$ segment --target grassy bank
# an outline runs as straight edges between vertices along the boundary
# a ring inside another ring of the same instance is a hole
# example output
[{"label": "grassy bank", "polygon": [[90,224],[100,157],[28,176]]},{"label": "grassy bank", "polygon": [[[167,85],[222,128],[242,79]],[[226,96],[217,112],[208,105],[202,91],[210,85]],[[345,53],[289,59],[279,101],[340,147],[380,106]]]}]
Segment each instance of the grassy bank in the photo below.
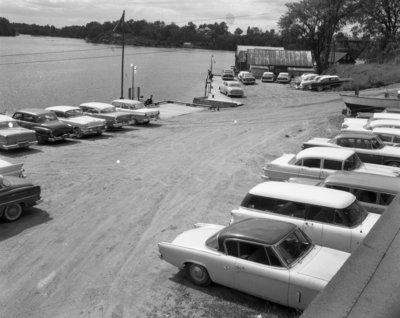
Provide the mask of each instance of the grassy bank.
[{"label": "grassy bank", "polygon": [[357,85],[361,89],[373,88],[385,86],[396,83],[400,83],[400,65],[386,64],[359,64],[355,65],[336,65],[327,70],[325,74],[336,74],[343,78],[352,78],[353,81],[345,84],[343,88],[345,90],[354,90]]}]

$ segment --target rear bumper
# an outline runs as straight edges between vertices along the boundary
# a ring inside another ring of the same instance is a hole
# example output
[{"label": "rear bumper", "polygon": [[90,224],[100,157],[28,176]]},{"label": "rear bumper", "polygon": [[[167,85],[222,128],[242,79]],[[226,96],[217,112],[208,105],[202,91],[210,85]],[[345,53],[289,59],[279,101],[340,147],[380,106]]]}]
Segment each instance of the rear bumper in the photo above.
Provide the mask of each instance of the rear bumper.
[{"label": "rear bumper", "polygon": [[14,149],[23,148],[31,146],[37,144],[37,141],[25,141],[23,142],[19,142],[15,144],[0,144],[0,148],[5,150]]}]

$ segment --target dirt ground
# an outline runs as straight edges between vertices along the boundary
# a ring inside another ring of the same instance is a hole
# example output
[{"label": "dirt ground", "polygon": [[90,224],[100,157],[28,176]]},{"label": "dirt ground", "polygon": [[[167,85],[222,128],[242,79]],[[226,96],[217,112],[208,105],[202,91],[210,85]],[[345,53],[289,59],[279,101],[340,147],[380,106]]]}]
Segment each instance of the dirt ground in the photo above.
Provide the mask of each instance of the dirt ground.
[{"label": "dirt ground", "polygon": [[297,312],[215,284],[205,288],[197,287],[187,281],[183,272],[159,259],[157,242],[170,241],[179,233],[190,228],[197,222],[228,224],[230,217],[230,211],[238,206],[247,191],[261,181],[260,174],[264,163],[287,152],[298,152],[302,142],[314,136],[330,136],[335,134],[342,119],[341,111],[344,106],[338,92],[310,92],[293,90],[287,85],[259,83],[254,86],[246,86],[245,106],[217,111],[208,110],[165,119],[154,124],[129,127],[120,131],[108,132],[99,138],[71,139],[65,142],[32,147],[29,151],[2,152],[1,157],[12,162],[23,162],[29,180],[42,186],[43,203],[27,211],[17,223],[0,223],[0,317],[8,318],[103,317],[111,318],[134,317],[297,317]]}]

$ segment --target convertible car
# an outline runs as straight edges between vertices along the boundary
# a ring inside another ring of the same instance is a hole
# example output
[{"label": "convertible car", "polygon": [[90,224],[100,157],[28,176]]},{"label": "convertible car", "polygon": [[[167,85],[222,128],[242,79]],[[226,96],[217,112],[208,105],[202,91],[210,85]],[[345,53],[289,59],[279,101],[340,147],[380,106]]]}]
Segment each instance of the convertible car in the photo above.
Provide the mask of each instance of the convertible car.
[{"label": "convertible car", "polygon": [[400,168],[388,166],[367,163],[363,163],[355,152],[352,149],[324,147],[312,147],[303,150],[297,154],[285,154],[269,163],[267,163],[263,169],[263,173],[261,177],[266,180],[275,180],[279,181],[286,180],[293,177],[300,177],[316,179],[324,179],[329,175],[337,171],[355,171],[361,173],[366,173],[384,175],[396,177],[400,177]]},{"label": "convertible car", "polygon": [[55,113],[60,121],[67,123],[73,127],[74,136],[77,138],[81,138],[86,135],[101,135],[105,131],[106,127],[106,120],[84,115],[82,110],[78,107],[72,106],[52,106],[45,109]]},{"label": "convertible car", "polygon": [[308,141],[303,143],[303,149],[317,146],[321,146],[339,148],[345,148],[350,149],[356,152],[361,161],[368,163],[387,165],[398,167],[400,167],[400,148],[398,147],[387,145],[376,135],[372,133],[346,131],[330,139],[328,138],[313,138]]},{"label": "convertible car", "polygon": [[36,134],[32,130],[26,129],[18,125],[16,120],[8,116],[0,115],[0,148],[6,150],[20,148],[26,148],[37,143]]},{"label": "convertible car", "polygon": [[163,242],[158,244],[161,258],[179,268],[185,268],[189,278],[195,285],[206,286],[213,282],[271,301],[287,306],[303,310],[325,286],[346,261],[350,254],[340,251],[315,245],[311,241],[296,225],[289,223],[264,219],[247,219],[225,227],[220,225],[206,224],[196,224],[194,229],[186,231],[176,237],[171,243]]},{"label": "convertible car", "polygon": [[19,178],[11,177],[4,178],[0,177],[0,217],[5,221],[10,222],[15,221],[21,217],[23,209],[29,207],[39,204],[42,200],[41,199],[41,190],[40,186],[36,186],[29,182],[25,180]]}]

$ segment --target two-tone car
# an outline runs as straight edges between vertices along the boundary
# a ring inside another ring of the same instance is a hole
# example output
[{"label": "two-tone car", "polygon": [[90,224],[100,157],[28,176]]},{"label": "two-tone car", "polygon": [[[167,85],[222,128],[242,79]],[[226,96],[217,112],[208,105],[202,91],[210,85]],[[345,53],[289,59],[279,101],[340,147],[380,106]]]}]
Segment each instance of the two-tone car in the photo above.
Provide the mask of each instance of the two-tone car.
[{"label": "two-tone car", "polygon": [[222,85],[219,88],[220,93],[228,96],[237,97],[242,97],[244,96],[244,92],[242,88],[242,87],[238,81],[223,81]]},{"label": "two-tone car", "polygon": [[361,161],[368,163],[387,165],[398,167],[400,167],[400,147],[398,147],[387,145],[376,135],[372,133],[368,133],[348,131],[344,131],[332,138],[313,138],[308,141],[303,143],[303,149],[318,146],[350,149],[356,152]]},{"label": "two-tone car", "polygon": [[20,218],[24,209],[38,204],[42,202],[41,195],[41,190],[40,186],[35,185],[25,180],[18,178],[14,177],[10,177],[4,178],[0,175],[0,217],[5,221],[10,222],[15,221]]},{"label": "two-tone car", "polygon": [[64,105],[60,106],[52,106],[45,109],[51,111],[56,114],[60,121],[64,122],[72,126],[74,135],[77,138],[81,138],[88,135],[101,135],[105,131],[106,127],[106,121],[103,119],[93,117],[84,115],[82,110],[78,107],[74,106],[67,106]]},{"label": "two-tone car", "polygon": [[37,143],[36,134],[31,130],[21,127],[16,120],[8,116],[0,114],[0,149],[7,150],[11,149],[26,148]]},{"label": "two-tone car", "polygon": [[179,268],[185,269],[190,281],[196,285],[206,286],[213,282],[280,304],[298,309],[304,310],[315,297],[326,285],[338,271],[348,258],[350,254],[345,252],[316,245],[296,225],[285,222],[262,219],[247,219],[228,226],[209,224],[196,224],[194,229],[188,230],[178,235],[171,243],[163,242],[158,244],[161,259]]},{"label": "two-tone car", "polygon": [[115,106],[107,103],[95,102],[89,102],[87,103],[83,103],[79,106],[83,113],[84,114],[89,116],[106,120],[106,125],[107,129],[121,128],[124,126],[131,125],[133,122],[129,113],[125,112],[118,111]]},{"label": "two-tone car", "polygon": [[310,88],[311,83],[312,83],[320,77],[316,74],[308,74],[302,77],[301,76],[301,80],[296,86],[297,89],[305,90],[309,90]]},{"label": "two-tone car", "polygon": [[256,80],[254,76],[251,72],[246,71],[242,71],[238,74],[238,78],[243,84],[247,85],[251,84],[255,84]]},{"label": "two-tone car", "polygon": [[360,173],[364,173],[384,175],[394,177],[400,177],[400,168],[375,164],[363,163],[358,156],[353,150],[344,148],[320,147],[312,147],[303,150],[296,154],[285,154],[278,158],[266,164],[263,168],[263,172],[261,177],[265,180],[283,181],[293,177],[299,177],[315,179],[324,179],[329,175],[337,171],[354,171]]},{"label": "two-tone car", "polygon": [[251,188],[242,201],[239,208],[231,212],[231,224],[247,218],[265,218],[269,220],[275,220],[289,222],[297,225],[310,237],[315,244],[348,252],[353,252],[361,243],[370,230],[380,218],[380,214],[370,213],[361,205],[352,193],[305,184],[295,183],[270,181],[261,183]]},{"label": "two-tone car", "polygon": [[391,146],[400,147],[400,128],[391,128],[380,127],[372,129],[374,130],[371,131],[376,135],[386,144]]},{"label": "two-tone car", "polygon": [[312,82],[309,86],[311,90],[322,91],[326,89],[330,89],[340,87],[343,83],[343,81],[336,75],[326,75],[320,77]]},{"label": "two-tone car", "polygon": [[42,144],[50,141],[54,142],[63,140],[73,135],[73,130],[72,126],[59,120],[57,116],[51,111],[43,109],[35,108],[29,108],[20,110],[14,113],[12,117],[17,121],[19,125],[25,128],[35,131],[38,144]]},{"label": "two-tone car", "polygon": [[156,121],[160,119],[160,107],[146,107],[142,101],[125,99],[112,100],[111,104],[116,107],[117,111],[129,113],[131,116],[131,124],[135,124],[138,123],[143,124],[147,124],[152,121]]}]

